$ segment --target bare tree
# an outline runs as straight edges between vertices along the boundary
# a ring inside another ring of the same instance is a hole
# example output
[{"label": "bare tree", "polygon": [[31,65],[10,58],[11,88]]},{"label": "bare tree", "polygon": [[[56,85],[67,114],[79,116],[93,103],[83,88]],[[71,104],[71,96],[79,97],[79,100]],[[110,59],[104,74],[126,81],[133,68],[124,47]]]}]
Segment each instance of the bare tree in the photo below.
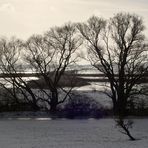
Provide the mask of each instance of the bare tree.
[{"label": "bare tree", "polygon": [[125,117],[128,115],[127,111],[128,101],[130,100],[130,96],[138,92],[136,89],[138,82],[144,77],[147,72],[148,68],[148,62],[147,64],[148,59],[147,52],[148,49],[145,43],[145,37],[143,33],[144,27],[142,19],[139,16],[126,13],[118,13],[112,18],[107,22],[100,18],[94,16],[90,18],[86,23],[81,23],[77,25],[78,29],[86,43],[88,50],[89,55],[89,59],[94,67],[95,67],[100,71],[108,78],[109,82],[109,87],[111,91],[110,93],[106,93],[112,100],[113,104],[113,108],[114,114],[116,118],[115,120],[119,126],[123,129],[125,134],[128,135],[131,140],[135,140],[135,138],[130,134],[129,129],[133,122],[125,121]]},{"label": "bare tree", "polygon": [[[52,28],[42,36],[40,35],[35,35],[30,38],[26,43],[26,49],[28,54],[26,54],[26,60],[32,67],[35,71],[41,75],[45,82],[48,87],[49,92],[45,91],[44,90],[40,85],[39,88],[43,90],[47,97],[46,99],[40,98],[41,99],[47,102],[50,107],[50,112],[55,112],[57,109],[57,105],[63,103],[69,95],[73,87],[71,87],[67,90],[59,83],[63,77],[67,67],[75,63],[77,59],[76,52],[76,51],[79,47],[81,44],[80,40],[77,37],[76,33],[76,29],[74,25],[69,23],[61,27],[56,27]],[[61,90],[65,94],[63,98],[59,100],[59,90],[61,93]],[[70,80],[72,84],[72,79]]]},{"label": "bare tree", "polygon": [[[22,54],[23,44],[19,39],[13,38],[9,40],[5,38],[2,38],[0,41],[0,53],[1,51],[0,60],[0,67],[2,79],[3,81],[0,83],[1,87],[5,88],[10,95],[14,98],[16,103],[18,104],[24,99],[32,106],[33,110],[39,110],[39,106],[37,104],[38,101],[36,96],[31,89],[27,84],[27,81],[23,79],[21,75],[19,75],[20,72],[24,72],[24,64],[21,57]],[[18,90],[21,95],[22,93],[23,98],[20,98],[18,95]]]}]

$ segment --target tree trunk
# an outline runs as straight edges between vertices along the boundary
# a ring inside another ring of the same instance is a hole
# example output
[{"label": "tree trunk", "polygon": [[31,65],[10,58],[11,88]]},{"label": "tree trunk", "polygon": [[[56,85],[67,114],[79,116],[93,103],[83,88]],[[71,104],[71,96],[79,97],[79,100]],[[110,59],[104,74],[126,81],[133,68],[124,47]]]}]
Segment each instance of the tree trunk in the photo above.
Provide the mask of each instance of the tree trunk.
[{"label": "tree trunk", "polygon": [[50,111],[51,113],[55,113],[57,111],[58,99],[58,95],[57,91],[53,91],[52,94],[52,98],[50,102]]},{"label": "tree trunk", "polygon": [[56,113],[57,109],[57,104],[51,103],[50,104],[50,112],[52,113]]},{"label": "tree trunk", "polygon": [[119,96],[118,100],[117,101],[113,103],[113,112],[115,116],[117,116],[122,117],[122,118],[127,116],[127,111],[126,106],[127,108],[127,103],[126,99],[122,96]]}]

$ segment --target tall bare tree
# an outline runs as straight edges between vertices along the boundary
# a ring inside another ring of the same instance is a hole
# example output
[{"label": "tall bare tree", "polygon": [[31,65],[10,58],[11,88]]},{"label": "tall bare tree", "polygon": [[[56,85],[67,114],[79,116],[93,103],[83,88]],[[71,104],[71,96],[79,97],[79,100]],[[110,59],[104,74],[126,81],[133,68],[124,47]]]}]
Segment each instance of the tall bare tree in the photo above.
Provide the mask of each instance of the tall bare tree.
[{"label": "tall bare tree", "polygon": [[112,18],[107,22],[100,18],[94,16],[90,18],[86,23],[81,23],[77,25],[77,27],[87,45],[89,56],[89,58],[94,67],[95,67],[100,71],[108,78],[109,82],[109,87],[111,91],[110,93],[105,93],[112,99],[113,105],[113,110],[116,117],[117,124],[123,129],[125,134],[129,136],[131,140],[136,140],[132,136],[129,131],[129,126],[130,128],[132,122],[127,122],[123,119],[128,115],[126,111],[127,111],[128,101],[130,100],[130,96],[137,92],[136,88],[138,83],[144,76],[148,70],[148,58],[147,53],[148,49],[145,41],[145,37],[143,33],[144,27],[142,19],[139,16],[126,13],[118,13]]},{"label": "tall bare tree", "polygon": [[[77,50],[81,44],[81,43],[79,39],[76,34],[76,29],[74,25],[70,23],[60,27],[56,27],[52,28],[42,36],[40,35],[35,35],[30,38],[26,43],[26,50],[28,54],[26,54],[26,60],[32,67],[37,73],[40,73],[45,82],[48,87],[48,90],[50,90],[50,92],[45,92],[47,96],[47,98],[43,100],[46,101],[50,107],[50,112],[55,112],[57,108],[57,105],[64,102],[69,95],[72,89],[72,86],[71,88],[67,90],[62,86],[59,83],[62,78],[63,77],[67,67],[70,65],[75,63],[77,59],[76,53],[76,49]],[[59,99],[59,91],[60,91],[64,92],[65,96],[61,99]]]},{"label": "tall bare tree", "polygon": [[[22,61],[22,57],[21,57],[23,49],[23,43],[21,40],[14,38],[12,38],[9,40],[5,38],[2,38],[0,41],[0,67],[2,79],[5,80],[0,83],[2,87],[6,89],[16,101],[15,102],[19,104],[23,99],[31,105],[33,110],[39,110],[39,106],[37,104],[38,101],[36,96],[33,92],[31,88],[27,85],[27,81],[23,79],[24,78],[20,75],[20,72],[24,72],[24,62]],[[17,91],[22,94],[23,98],[20,98]]]}]

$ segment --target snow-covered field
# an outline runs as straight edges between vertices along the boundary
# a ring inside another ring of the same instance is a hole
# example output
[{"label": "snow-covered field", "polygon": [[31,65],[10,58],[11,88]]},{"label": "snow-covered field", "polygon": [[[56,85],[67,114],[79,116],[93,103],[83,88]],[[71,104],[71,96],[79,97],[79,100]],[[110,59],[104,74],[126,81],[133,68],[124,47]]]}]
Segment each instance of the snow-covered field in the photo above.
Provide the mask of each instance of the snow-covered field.
[{"label": "snow-covered field", "polygon": [[142,140],[133,141],[129,141],[127,137],[119,132],[115,127],[113,119],[104,119],[96,120],[92,119],[86,120],[68,120],[64,119],[52,120],[45,118],[38,119],[23,119],[19,120],[15,119],[11,120],[5,119],[0,119],[0,148],[148,148],[148,119],[134,119],[135,125],[132,131],[133,135],[137,138]]}]

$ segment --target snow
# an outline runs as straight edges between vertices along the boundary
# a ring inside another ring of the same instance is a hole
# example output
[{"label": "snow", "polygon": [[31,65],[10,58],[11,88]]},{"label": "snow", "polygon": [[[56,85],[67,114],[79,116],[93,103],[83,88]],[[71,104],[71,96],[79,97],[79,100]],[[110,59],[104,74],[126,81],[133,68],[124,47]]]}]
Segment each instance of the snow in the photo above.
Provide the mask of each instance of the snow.
[{"label": "snow", "polygon": [[97,120],[93,119],[85,120],[70,120],[64,119],[48,120],[48,118],[43,118],[46,120],[40,119],[30,119],[25,120],[19,119],[20,120],[14,119],[10,120],[6,119],[0,119],[0,147],[3,148],[148,148],[148,129],[147,122],[148,124],[148,119],[134,119],[135,125],[132,131],[133,135],[140,140],[134,141],[129,141],[127,136],[120,133],[115,127],[113,119],[103,119]]}]

